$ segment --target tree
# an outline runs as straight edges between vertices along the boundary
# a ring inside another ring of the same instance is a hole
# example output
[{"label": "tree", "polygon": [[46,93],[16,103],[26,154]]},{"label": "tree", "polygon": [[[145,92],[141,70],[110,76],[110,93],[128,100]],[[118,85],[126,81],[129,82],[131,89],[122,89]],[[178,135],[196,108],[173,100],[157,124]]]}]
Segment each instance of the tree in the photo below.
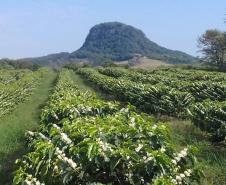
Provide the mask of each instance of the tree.
[{"label": "tree", "polygon": [[226,33],[224,32],[222,32],[216,29],[212,29],[208,30],[200,37],[198,41],[198,45],[201,49],[201,51],[204,55],[204,59],[207,63],[208,62],[218,65],[224,65],[225,60],[224,57],[226,49]]},{"label": "tree", "polygon": [[105,61],[103,61],[101,66],[104,67],[117,67],[117,65],[110,59],[106,58]]}]

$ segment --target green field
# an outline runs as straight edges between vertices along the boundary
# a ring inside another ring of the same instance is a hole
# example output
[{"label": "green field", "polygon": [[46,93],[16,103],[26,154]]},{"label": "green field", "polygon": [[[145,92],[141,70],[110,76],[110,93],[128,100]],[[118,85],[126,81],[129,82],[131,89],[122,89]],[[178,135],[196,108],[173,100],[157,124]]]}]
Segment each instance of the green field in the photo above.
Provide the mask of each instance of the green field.
[{"label": "green field", "polygon": [[[14,184],[44,183],[48,185],[55,184],[85,184],[89,183],[110,184],[140,184],[144,183],[157,184],[200,184],[205,185],[226,184],[226,147],[224,139],[226,135],[225,129],[226,119],[226,90],[226,73],[211,72],[196,70],[187,70],[176,68],[164,68],[147,71],[138,69],[110,68],[83,68],[76,71],[62,69],[56,72],[49,69],[43,69],[42,74],[38,72],[5,70],[0,77],[0,90],[11,93],[10,85],[16,88],[20,81],[35,75],[35,84],[24,94],[14,94],[15,97],[25,96],[25,98],[13,98],[6,100],[15,105],[0,117],[0,184],[11,183],[14,176]],[[16,158],[22,159],[14,165]],[[10,77],[11,81],[5,81]]]}]

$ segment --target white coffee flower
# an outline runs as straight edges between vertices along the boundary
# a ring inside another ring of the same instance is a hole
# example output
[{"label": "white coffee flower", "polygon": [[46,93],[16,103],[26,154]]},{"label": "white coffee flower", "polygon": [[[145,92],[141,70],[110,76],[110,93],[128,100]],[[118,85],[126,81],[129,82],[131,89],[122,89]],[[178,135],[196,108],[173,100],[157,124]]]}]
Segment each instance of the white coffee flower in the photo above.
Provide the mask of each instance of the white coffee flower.
[{"label": "white coffee flower", "polygon": [[150,157],[152,156],[148,157],[144,160],[144,163],[148,163],[150,161],[154,159],[154,157]]},{"label": "white coffee flower", "polygon": [[48,138],[44,135],[41,133],[39,133],[39,136],[44,140],[50,141],[49,140],[49,138]]},{"label": "white coffee flower", "polygon": [[176,178],[177,181],[181,182],[182,180],[182,178],[181,177],[177,175]]},{"label": "white coffee flower", "polygon": [[173,158],[178,162],[181,160],[181,159],[182,158],[178,157]]},{"label": "white coffee flower", "polygon": [[138,152],[142,149],[143,145],[141,144],[140,143],[136,149],[135,147],[135,151]]},{"label": "white coffee flower", "polygon": [[185,171],[184,173],[188,178],[190,175],[191,174],[187,171]]},{"label": "white coffee flower", "polygon": [[185,176],[182,172],[180,175],[181,178],[185,178]]},{"label": "white coffee flower", "polygon": [[170,180],[173,182],[171,183],[177,184],[177,181],[174,179]]},{"label": "white coffee flower", "polygon": [[184,156],[184,154],[183,156],[180,152],[178,155],[179,158],[183,158]]},{"label": "white coffee flower", "polygon": [[53,171],[56,172],[57,172],[59,168],[57,167],[59,166],[55,165]]},{"label": "white coffee flower", "polygon": [[160,151],[163,153],[167,150],[163,147],[161,147]]},{"label": "white coffee flower", "polygon": [[171,162],[176,165],[177,163],[177,161],[173,159]]},{"label": "white coffee flower", "polygon": [[32,185],[31,181],[30,181],[26,179],[25,182],[27,185]]},{"label": "white coffee flower", "polygon": [[187,152],[183,150],[184,151],[181,151],[182,156],[185,157],[187,156]]},{"label": "white coffee flower", "polygon": [[27,132],[27,133],[32,136],[34,136],[34,132],[30,131]]},{"label": "white coffee flower", "polygon": [[72,140],[68,137],[66,133],[62,133],[60,134],[63,141],[70,145],[72,142]]},{"label": "white coffee flower", "polygon": [[135,127],[135,118],[133,116],[130,121],[132,122],[128,125],[133,128]]},{"label": "white coffee flower", "polygon": [[53,123],[53,127],[59,130],[60,130],[60,127],[58,125],[54,124]]}]

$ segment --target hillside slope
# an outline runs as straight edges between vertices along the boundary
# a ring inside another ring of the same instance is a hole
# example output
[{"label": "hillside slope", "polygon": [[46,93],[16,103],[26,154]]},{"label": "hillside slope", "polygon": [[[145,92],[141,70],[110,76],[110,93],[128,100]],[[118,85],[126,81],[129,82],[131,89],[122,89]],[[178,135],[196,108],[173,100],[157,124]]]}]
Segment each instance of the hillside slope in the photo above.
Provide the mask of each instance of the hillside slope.
[{"label": "hillside slope", "polygon": [[100,55],[101,57],[110,58],[113,60],[118,60],[118,61],[130,59],[137,55],[146,56],[153,59],[157,59],[172,63],[188,63],[193,61],[195,58],[183,52],[170,50],[159,45],[149,40],[142,31],[132,26],[117,22],[111,22],[99,24],[93,27],[90,31],[83,45],[79,50],[72,53],[71,55],[76,57],[83,58],[92,58],[92,55]]},{"label": "hillside slope", "polygon": [[71,53],[64,52],[55,54],[48,55],[43,57],[23,59],[21,60],[26,61],[31,61],[34,63],[41,65],[45,65],[58,66],[70,62],[76,62],[87,61],[93,65],[99,65],[105,61],[109,59],[116,61],[121,61],[131,59],[135,56],[145,56],[151,59],[155,59],[170,63],[176,64],[180,63],[192,63],[196,59],[192,56],[180,51],[176,51],[165,48],[149,40],[142,31],[132,26],[117,22],[109,22],[96,25],[90,31],[84,43],[80,49]]}]

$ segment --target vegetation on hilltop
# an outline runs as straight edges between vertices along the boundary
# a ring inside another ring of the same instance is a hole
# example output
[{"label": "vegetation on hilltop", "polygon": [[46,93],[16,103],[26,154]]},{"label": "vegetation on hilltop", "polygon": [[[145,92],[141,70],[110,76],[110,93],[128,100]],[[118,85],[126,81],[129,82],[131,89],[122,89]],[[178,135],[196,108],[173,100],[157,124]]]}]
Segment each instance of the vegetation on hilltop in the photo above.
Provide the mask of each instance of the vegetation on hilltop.
[{"label": "vegetation on hilltop", "polygon": [[170,50],[160,46],[157,44],[149,40],[142,31],[132,26],[117,22],[109,22],[105,23],[99,24],[93,27],[90,31],[83,46],[77,51],[73,52],[71,56],[75,56],[79,58],[91,58],[99,56],[101,58],[108,58],[119,61],[124,60],[130,59],[137,55],[146,56],[155,59],[159,59],[171,63],[189,63],[194,61],[194,57],[182,52]]}]

